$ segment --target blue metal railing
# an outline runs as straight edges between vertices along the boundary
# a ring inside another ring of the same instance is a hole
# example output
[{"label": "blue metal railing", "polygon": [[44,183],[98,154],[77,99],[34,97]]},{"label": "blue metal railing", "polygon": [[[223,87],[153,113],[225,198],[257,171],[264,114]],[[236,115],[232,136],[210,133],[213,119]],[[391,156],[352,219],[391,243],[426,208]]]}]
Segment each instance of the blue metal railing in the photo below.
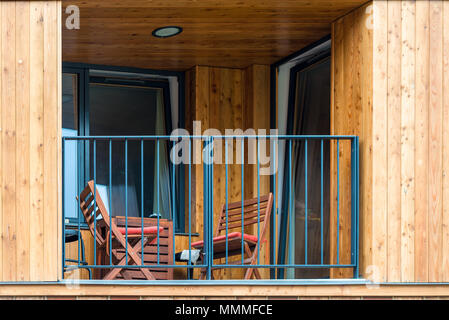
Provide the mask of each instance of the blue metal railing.
[{"label": "blue metal railing", "polygon": [[[357,136],[301,136],[271,135],[181,136],[102,136],[62,137],[63,160],[77,162],[79,167],[75,181],[63,170],[63,186],[68,183],[76,183],[78,196],[88,181],[93,180],[94,185],[93,206],[97,208],[98,167],[109,169],[101,175],[107,177],[108,207],[112,213],[113,178],[118,173],[113,170],[114,145],[124,145],[125,213],[125,265],[117,265],[113,260],[113,236],[108,237],[108,261],[97,264],[98,250],[106,250],[97,246],[97,242],[93,241],[94,261],[90,264],[80,261],[80,253],[77,264],[67,264],[65,243],[66,217],[63,222],[63,269],[69,271],[75,269],[112,269],[116,268],[141,269],[197,268],[204,271],[207,279],[212,279],[214,268],[247,268],[245,241],[241,241],[239,251],[240,259],[230,261],[236,250],[232,252],[229,247],[231,229],[236,230],[236,224],[242,238],[245,233],[253,232],[258,240],[254,248],[259,253],[250,268],[279,270],[294,269],[322,269],[345,268],[352,269],[355,278],[359,276],[359,141]],[[148,191],[156,196],[156,232],[154,239],[157,260],[146,264],[144,248],[139,249],[140,263],[129,264],[129,169],[129,143],[139,144],[140,178],[140,207],[133,217],[140,217],[140,241],[144,243],[145,201],[146,189],[144,164],[150,160],[145,157],[145,143],[151,143],[155,149],[154,177],[157,188]],[[176,226],[177,212],[176,196],[177,166],[189,173],[185,186],[188,196],[186,210],[188,224],[186,228],[188,239],[188,264],[176,264],[175,231],[172,235],[172,264],[162,263],[160,250],[162,245],[160,230],[161,218],[161,197],[171,202],[168,218]],[[192,205],[192,166],[199,164],[192,161],[201,151],[202,163],[203,177],[203,228],[197,232],[203,235],[204,245],[202,249],[200,263],[192,265],[193,210]],[[261,236],[263,219],[261,211],[261,179],[270,179],[273,198],[270,222],[270,238],[266,241],[270,248],[270,263],[261,263]],[[219,208],[214,207],[214,203],[223,203],[225,251],[221,258],[214,257],[214,239]],[[255,230],[248,231],[245,222],[245,194],[252,194],[257,201]],[[160,191],[161,169],[165,165],[169,172],[170,195]],[[230,213],[229,203],[241,202],[240,222],[235,218],[229,223]],[[77,229],[80,238],[85,222],[77,201],[77,223],[70,226]],[[224,199],[216,199],[214,184],[224,180]],[[261,162],[261,152],[265,151],[269,141],[269,177],[265,178],[268,164]],[[78,159],[65,159],[64,153],[67,148],[75,146]],[[161,147],[164,143],[168,150],[168,162],[161,164]],[[319,221],[319,231],[311,230],[309,222],[314,214]],[[100,222],[94,209],[93,220],[93,239],[97,237],[97,226]],[[350,246],[341,247],[343,232],[349,233]],[[303,210],[305,227],[299,231],[296,225]],[[345,181],[350,181],[350,190],[341,190],[341,179],[346,176]],[[344,231],[340,232],[342,215],[347,219],[349,214],[350,225],[345,225]],[[253,180],[245,180],[245,170],[250,170],[256,174]],[[312,211],[314,197],[319,198],[318,214]],[[177,164],[169,159],[187,159],[187,163]],[[336,214],[336,225],[331,226],[330,214]],[[303,252],[296,253],[295,246],[299,243],[304,248]],[[299,210],[297,204],[299,197],[303,200],[304,208]],[[180,154],[174,146],[178,143],[184,143]],[[98,145],[102,145],[106,156],[98,154]],[[334,172],[324,166],[334,162]],[[330,229],[334,230],[335,240],[328,235]],[[319,251],[311,247],[311,242],[319,245]],[[218,166],[224,166],[224,170],[213,170]],[[317,187],[310,188],[311,183],[319,183]],[[342,212],[342,205],[351,209]],[[223,164],[222,152],[223,145],[225,159]],[[285,166],[278,172],[279,163]],[[229,189],[232,185],[234,192],[230,194]],[[249,163],[254,154],[256,160]],[[64,210],[70,204],[63,203]],[[283,271],[278,277],[285,278]],[[82,250],[78,242],[78,253]],[[194,149],[199,144],[201,150]],[[234,175],[230,179],[231,169]]]}]

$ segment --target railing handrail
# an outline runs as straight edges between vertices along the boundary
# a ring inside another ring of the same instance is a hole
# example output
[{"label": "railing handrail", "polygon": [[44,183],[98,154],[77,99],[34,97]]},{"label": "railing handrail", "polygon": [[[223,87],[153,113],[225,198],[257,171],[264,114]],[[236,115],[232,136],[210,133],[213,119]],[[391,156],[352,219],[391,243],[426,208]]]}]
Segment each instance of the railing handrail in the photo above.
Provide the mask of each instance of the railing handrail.
[{"label": "railing handrail", "polygon": [[105,140],[113,139],[111,140],[136,139],[138,140],[143,139],[180,139],[184,138],[189,139],[201,139],[205,140],[213,138],[214,139],[228,139],[232,138],[257,139],[263,138],[292,139],[323,140],[333,140],[337,139],[344,140],[351,140],[359,137],[355,135],[137,135],[115,136],[107,136],[103,135],[101,136],[63,136],[62,138],[65,140],[90,140],[107,139]]}]

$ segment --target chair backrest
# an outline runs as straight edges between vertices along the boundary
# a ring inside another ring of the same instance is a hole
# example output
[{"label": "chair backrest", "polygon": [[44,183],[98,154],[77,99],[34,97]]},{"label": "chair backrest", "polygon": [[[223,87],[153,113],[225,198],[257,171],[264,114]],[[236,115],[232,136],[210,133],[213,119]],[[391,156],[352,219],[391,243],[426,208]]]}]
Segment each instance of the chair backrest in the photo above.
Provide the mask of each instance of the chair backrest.
[{"label": "chair backrest", "polygon": [[[105,238],[102,232],[102,227],[110,228],[110,216],[102,199],[99,191],[97,187],[94,193],[94,180],[90,180],[84,190],[80,194],[79,201],[81,210],[86,221],[93,236],[96,237],[97,244],[103,245],[105,242]],[[95,204],[96,206],[95,213],[94,210]],[[95,193],[95,202],[94,199],[94,195]]]},{"label": "chair backrest", "polygon": [[[226,204],[223,205],[217,227],[215,236],[226,233],[226,226],[229,232],[241,232],[242,224],[242,210],[243,212],[243,226],[244,228],[251,225],[257,225],[258,221],[260,224],[260,234],[259,241],[263,241],[267,225],[269,224],[272,208],[273,198],[273,194],[269,192],[269,194],[243,201],[243,207],[242,205],[242,201],[233,202],[228,204],[227,208],[226,208]],[[227,226],[225,225],[227,220]]]}]

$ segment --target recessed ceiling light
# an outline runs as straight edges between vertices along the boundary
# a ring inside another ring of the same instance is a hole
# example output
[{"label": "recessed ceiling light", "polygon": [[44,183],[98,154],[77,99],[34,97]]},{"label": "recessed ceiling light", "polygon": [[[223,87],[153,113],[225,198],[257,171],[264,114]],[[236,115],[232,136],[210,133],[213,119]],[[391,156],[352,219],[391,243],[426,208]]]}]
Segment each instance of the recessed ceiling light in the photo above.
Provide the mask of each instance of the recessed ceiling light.
[{"label": "recessed ceiling light", "polygon": [[165,38],[174,36],[182,32],[183,29],[181,27],[177,26],[167,26],[159,28],[158,28],[153,31],[152,34],[153,36],[161,38]]}]

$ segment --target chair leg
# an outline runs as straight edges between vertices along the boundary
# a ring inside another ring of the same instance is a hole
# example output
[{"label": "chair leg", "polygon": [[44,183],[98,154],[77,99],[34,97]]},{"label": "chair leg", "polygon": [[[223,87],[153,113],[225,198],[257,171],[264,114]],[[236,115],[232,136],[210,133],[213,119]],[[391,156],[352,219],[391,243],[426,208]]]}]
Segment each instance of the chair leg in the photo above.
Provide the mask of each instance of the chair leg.
[{"label": "chair leg", "polygon": [[[245,242],[244,246],[246,255],[251,259],[250,265],[254,265],[256,264],[257,254],[257,248],[254,248],[254,250],[252,253],[247,243]],[[245,274],[244,279],[246,280],[250,280],[253,275],[254,275],[256,279],[261,279],[261,276],[259,270],[256,268],[248,268]]]},{"label": "chair leg", "polygon": [[[199,280],[204,280],[206,278],[206,274],[207,270],[206,268],[202,268],[201,271],[200,275]],[[202,254],[200,256],[202,266],[204,263],[204,258]]]},{"label": "chair leg", "polygon": [[[134,247],[130,246],[128,248],[128,257],[123,257],[118,264],[118,266],[125,266],[129,259],[133,260],[135,264],[138,264],[141,259],[139,255],[136,253],[136,249],[137,249],[142,245],[144,247],[148,240],[148,238],[144,238],[144,242],[142,243],[141,244],[141,239]],[[109,272],[103,279],[106,280],[111,280],[115,279],[118,274],[124,269],[122,268],[115,268]],[[155,280],[154,276],[146,269],[144,268],[140,268],[140,270],[144,275],[147,280]],[[113,253],[116,257],[117,259],[117,257],[113,250]]]},{"label": "chair leg", "polygon": [[[200,275],[199,280],[204,280],[206,279],[207,269],[208,268],[202,268],[201,271]],[[214,280],[215,279],[213,273],[214,270],[211,270],[211,280]],[[204,264],[203,256],[201,254],[201,264]]]}]

